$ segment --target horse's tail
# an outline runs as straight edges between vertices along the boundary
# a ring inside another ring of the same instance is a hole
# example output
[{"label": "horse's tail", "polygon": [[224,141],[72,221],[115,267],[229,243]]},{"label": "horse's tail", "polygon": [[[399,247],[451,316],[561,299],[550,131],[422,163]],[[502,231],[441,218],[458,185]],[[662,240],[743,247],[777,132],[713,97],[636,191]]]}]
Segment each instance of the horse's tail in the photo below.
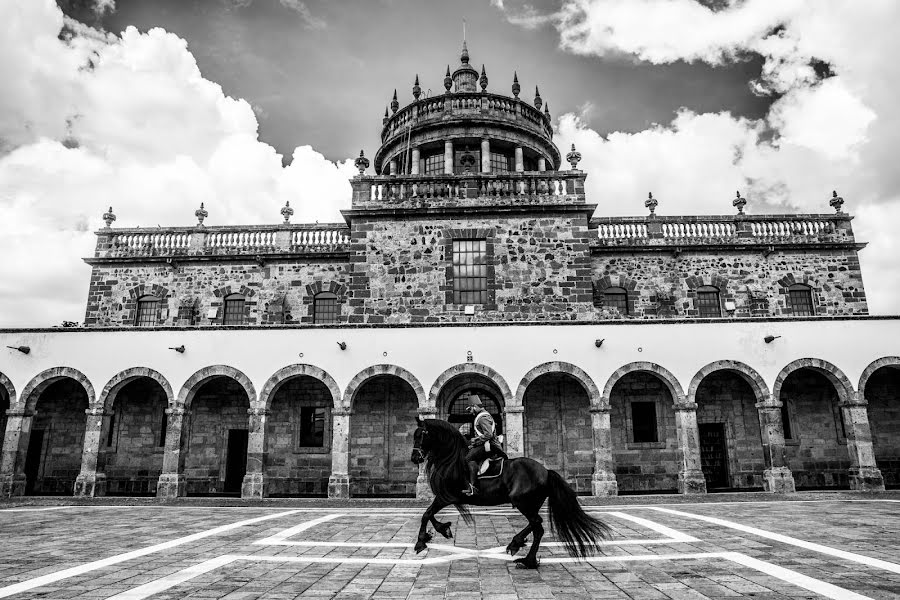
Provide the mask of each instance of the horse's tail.
[{"label": "horse's tail", "polygon": [[460,515],[465,523],[470,526],[474,525],[474,520],[469,509],[466,505],[458,503],[454,505]]},{"label": "horse's tail", "polygon": [[585,513],[578,501],[576,494],[560,474],[555,471],[548,470],[549,502],[549,517],[551,527],[563,543],[569,555],[573,557],[583,558],[591,555],[599,550],[599,541],[609,536],[611,531],[608,525],[601,520]]}]

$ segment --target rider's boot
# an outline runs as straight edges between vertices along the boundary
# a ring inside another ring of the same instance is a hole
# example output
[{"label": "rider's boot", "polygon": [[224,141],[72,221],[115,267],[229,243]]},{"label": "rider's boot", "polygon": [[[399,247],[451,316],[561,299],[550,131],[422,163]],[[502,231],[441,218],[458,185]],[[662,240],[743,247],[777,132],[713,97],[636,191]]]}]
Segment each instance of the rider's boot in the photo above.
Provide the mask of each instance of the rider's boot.
[{"label": "rider's boot", "polygon": [[479,493],[478,487],[476,486],[477,480],[477,472],[479,467],[478,463],[474,462],[468,462],[469,472],[469,485],[467,489],[463,490],[463,494],[469,496],[473,496]]}]

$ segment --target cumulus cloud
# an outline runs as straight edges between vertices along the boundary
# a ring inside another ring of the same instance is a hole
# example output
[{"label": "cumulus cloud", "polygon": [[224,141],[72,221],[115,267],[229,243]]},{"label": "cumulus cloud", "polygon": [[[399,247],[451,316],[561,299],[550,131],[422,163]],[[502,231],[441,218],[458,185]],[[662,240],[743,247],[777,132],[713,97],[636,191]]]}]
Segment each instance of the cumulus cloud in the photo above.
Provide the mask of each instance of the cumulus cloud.
[{"label": "cumulus cloud", "polygon": [[219,85],[203,78],[185,41],[158,28],[142,34],[132,27],[115,37],[67,22],[52,0],[0,0],[0,81],[4,81],[4,94],[0,94],[0,221],[6,225],[0,244],[0,326],[49,325],[82,318],[89,269],[79,258],[91,255],[102,213],[111,205],[116,210],[118,226],[191,225],[195,208],[203,201],[210,213],[207,224],[271,223],[280,221],[279,209],[289,200],[296,211],[294,221],[341,221],[339,209],[349,207],[351,162],[332,163],[308,146],[296,148],[291,165],[283,168],[280,154],[258,139],[256,117],[248,102],[226,96]]},{"label": "cumulus cloud", "polygon": [[548,23],[558,31],[560,48],[577,55],[631,57],[634,61],[656,64],[699,61],[718,66],[752,54],[763,56],[764,64],[758,79],[747,83],[757,93],[779,95],[764,119],[751,120],[724,113],[696,114],[685,107],[672,121],[635,133],[609,133],[605,137],[590,129],[579,115],[562,115],[559,120],[559,145],[575,142],[585,159],[580,166],[589,172],[588,192],[600,205],[598,214],[641,214],[648,190],[660,198],[660,214],[729,213],[732,190],[740,188],[749,199],[748,212],[830,212],[827,201],[831,189],[838,189],[848,202],[844,208],[855,214],[856,239],[870,243],[860,255],[872,313],[900,313],[900,275],[892,226],[900,214],[900,172],[895,167],[895,150],[900,139],[899,69],[892,58],[900,49],[893,25],[900,21],[900,3],[892,1],[814,0],[726,0],[715,4],[693,0],[564,0],[559,10],[538,16],[526,6],[515,7],[498,0],[493,3],[513,22],[528,27]]}]

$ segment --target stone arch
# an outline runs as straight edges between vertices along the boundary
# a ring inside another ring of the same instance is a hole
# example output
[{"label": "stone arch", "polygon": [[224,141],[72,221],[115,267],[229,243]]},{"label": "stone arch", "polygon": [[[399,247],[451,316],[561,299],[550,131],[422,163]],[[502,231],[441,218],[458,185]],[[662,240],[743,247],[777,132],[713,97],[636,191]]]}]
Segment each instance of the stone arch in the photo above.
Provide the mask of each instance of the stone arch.
[{"label": "stone arch", "polygon": [[152,369],[144,367],[133,367],[125,370],[115,375],[104,387],[100,394],[96,408],[103,408],[107,413],[112,409],[112,405],[118,392],[126,385],[137,378],[146,377],[156,381],[162,388],[166,395],[168,406],[172,406],[175,399],[171,386],[166,378],[158,372]]},{"label": "stone arch", "polygon": [[755,395],[758,402],[763,402],[769,399],[770,395],[769,389],[763,378],[759,374],[756,370],[742,362],[730,360],[719,360],[711,363],[701,368],[693,378],[689,386],[687,396],[687,400],[691,402],[695,401],[696,393],[700,384],[708,375],[721,370],[730,371],[736,373],[745,381],[749,384]]},{"label": "stone arch", "polygon": [[891,366],[900,368],[900,357],[896,356],[888,356],[876,360],[869,364],[863,371],[860,377],[857,389],[860,400],[864,400],[865,388],[870,377],[879,369],[886,366]]},{"label": "stone arch", "polygon": [[269,409],[274,395],[285,381],[294,377],[303,376],[309,376],[322,382],[328,389],[332,397],[333,407],[338,410],[341,406],[341,395],[340,388],[332,377],[324,369],[307,364],[293,364],[281,368],[268,379],[261,390],[258,403],[261,408]]},{"label": "stone arch", "polygon": [[781,388],[788,376],[795,371],[804,368],[810,368],[824,375],[834,386],[840,402],[845,403],[852,400],[854,395],[854,389],[852,383],[842,371],[830,362],[815,358],[801,358],[793,361],[784,367],[776,377],[772,390],[773,399],[780,399]]},{"label": "stone arch", "polygon": [[224,376],[232,378],[242,386],[248,397],[251,408],[256,402],[257,396],[253,385],[249,378],[242,372],[232,367],[224,365],[213,365],[199,370],[190,377],[182,386],[177,398],[175,405],[179,407],[189,408],[194,396],[202,383],[216,376]]},{"label": "stone arch", "polygon": [[84,389],[87,395],[88,407],[96,406],[96,395],[93,386],[88,378],[79,370],[68,367],[55,367],[43,371],[30,380],[23,390],[20,400],[24,405],[27,411],[33,411],[41,394],[49,385],[63,378],[70,378],[76,380]]},{"label": "stone arch", "polygon": [[601,400],[601,405],[608,408],[610,395],[615,385],[621,378],[630,373],[637,372],[647,372],[655,374],[663,381],[672,396],[675,406],[685,402],[685,395],[679,382],[673,374],[662,366],[646,361],[637,361],[625,365],[616,370],[609,378],[604,388]]},{"label": "stone arch", "polygon": [[415,392],[419,408],[425,408],[427,400],[424,392],[424,388],[416,377],[409,371],[399,366],[388,364],[379,364],[365,368],[352,378],[343,395],[343,405],[347,410],[352,409],[354,397],[359,389],[365,382],[374,377],[382,375],[390,375],[398,377],[408,383]]},{"label": "stone arch", "polygon": [[438,398],[443,387],[452,379],[460,375],[469,374],[481,375],[492,381],[499,389],[503,397],[504,404],[509,405],[515,401],[508,385],[503,377],[493,369],[485,365],[478,363],[462,363],[451,367],[440,374],[429,391],[427,408],[437,411],[437,404]]},{"label": "stone arch", "polygon": [[7,394],[8,398],[9,408],[11,408],[15,405],[16,401],[16,393],[15,388],[13,384],[9,378],[0,371],[0,384],[5,390]]},{"label": "stone arch", "polygon": [[572,377],[582,386],[590,401],[591,407],[599,407],[601,400],[600,392],[593,380],[584,370],[570,363],[559,361],[552,361],[537,366],[532,369],[523,377],[511,402],[510,406],[522,406],[527,387],[541,375],[557,373],[564,373]]}]

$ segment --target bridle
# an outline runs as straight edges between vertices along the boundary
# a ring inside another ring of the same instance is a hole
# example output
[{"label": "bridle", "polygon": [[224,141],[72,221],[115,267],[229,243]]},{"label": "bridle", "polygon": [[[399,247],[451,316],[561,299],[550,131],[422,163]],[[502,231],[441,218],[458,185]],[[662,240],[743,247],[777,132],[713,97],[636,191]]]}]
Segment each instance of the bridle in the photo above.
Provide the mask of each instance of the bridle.
[{"label": "bridle", "polygon": [[[428,453],[418,446],[414,446],[412,451],[414,456],[417,456],[423,463],[427,458]],[[423,427],[422,430],[422,438],[424,439],[428,432],[427,428]]]}]

